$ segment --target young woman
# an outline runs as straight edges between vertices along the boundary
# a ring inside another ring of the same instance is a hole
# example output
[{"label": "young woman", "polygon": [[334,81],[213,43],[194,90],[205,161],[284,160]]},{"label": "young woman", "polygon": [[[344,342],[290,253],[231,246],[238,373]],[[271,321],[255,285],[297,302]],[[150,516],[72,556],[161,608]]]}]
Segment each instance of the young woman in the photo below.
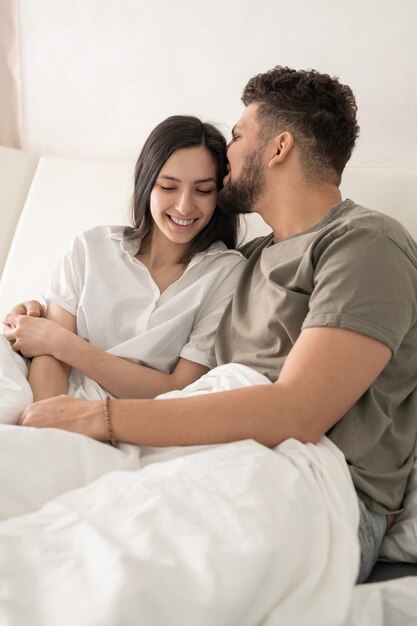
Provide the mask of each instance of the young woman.
[{"label": "young woman", "polygon": [[217,193],[226,174],[226,141],[218,130],[194,117],[173,116],[160,123],[147,139],[136,164],[133,203],[133,227],[99,226],[75,237],[52,275],[45,297],[47,304],[45,317],[10,316],[5,320],[13,337],[13,349],[32,359],[28,379],[36,401],[65,393],[86,399],[100,399],[109,395],[119,398],[149,398],[190,384],[215,365],[213,351],[214,335],[223,312],[231,297],[244,263],[243,257],[236,250],[237,216],[223,214],[216,205]]}]

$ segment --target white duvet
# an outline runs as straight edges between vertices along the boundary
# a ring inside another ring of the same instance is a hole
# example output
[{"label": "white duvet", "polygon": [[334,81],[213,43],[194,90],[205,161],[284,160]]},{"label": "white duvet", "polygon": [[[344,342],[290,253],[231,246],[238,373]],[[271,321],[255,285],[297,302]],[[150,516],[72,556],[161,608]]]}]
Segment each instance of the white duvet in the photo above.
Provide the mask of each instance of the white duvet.
[{"label": "white duvet", "polygon": [[[52,429],[32,429],[2,423],[0,427],[0,626],[243,626],[272,626],[341,625],[353,618],[352,598],[359,560],[357,536],[358,512],[355,494],[343,455],[325,436],[316,446],[288,440],[272,451],[251,440],[222,445],[161,449],[124,445],[117,450],[83,436]],[[193,386],[194,393],[204,393],[218,389],[267,382],[249,368],[233,365],[212,371],[201,385]],[[3,423],[6,410],[4,402],[0,410]]]},{"label": "white duvet", "polygon": [[[240,626],[259,624],[342,624],[349,606],[358,564],[354,498],[342,458],[328,441],[306,446],[290,440],[273,451],[251,441],[192,450],[183,456],[179,450],[170,460],[151,463],[141,469],[133,469],[133,455],[66,433],[2,426],[1,452],[19,436],[26,441],[21,474],[2,473],[2,482],[17,483],[17,496],[29,476],[27,488],[37,490],[38,445],[45,451],[48,444],[59,450],[70,470],[72,454],[78,462],[84,454],[110,470],[86,486],[47,500],[46,504],[36,511],[7,519],[0,524],[0,624],[13,626],[119,625]],[[49,470],[56,482],[65,481],[54,453]],[[71,467],[83,483],[90,471],[77,462]],[[111,470],[113,456],[114,467],[126,464],[126,469]],[[44,479],[46,463],[39,476]],[[38,505],[30,499],[29,507]]]}]

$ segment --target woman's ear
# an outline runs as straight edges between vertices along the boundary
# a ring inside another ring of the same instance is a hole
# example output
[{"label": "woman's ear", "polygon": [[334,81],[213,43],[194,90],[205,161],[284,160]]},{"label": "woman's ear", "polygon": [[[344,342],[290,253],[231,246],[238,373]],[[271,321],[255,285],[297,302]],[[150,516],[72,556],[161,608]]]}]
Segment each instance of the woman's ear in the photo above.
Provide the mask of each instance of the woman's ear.
[{"label": "woman's ear", "polygon": [[268,163],[268,167],[272,168],[281,163],[285,160],[292,148],[294,144],[294,137],[292,133],[286,131],[273,138],[272,142],[273,150],[273,154]]}]

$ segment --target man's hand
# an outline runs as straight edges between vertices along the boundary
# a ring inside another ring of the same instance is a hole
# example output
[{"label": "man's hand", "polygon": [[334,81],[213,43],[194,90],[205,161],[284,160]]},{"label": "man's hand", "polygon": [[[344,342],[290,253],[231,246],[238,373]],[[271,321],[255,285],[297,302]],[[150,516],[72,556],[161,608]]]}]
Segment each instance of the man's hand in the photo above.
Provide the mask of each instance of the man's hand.
[{"label": "man's hand", "polygon": [[74,398],[64,395],[60,395],[55,397],[30,404],[25,410],[19,420],[19,425],[41,428],[56,428],[72,432],[80,433],[100,441],[106,441],[108,437],[108,433],[104,417],[104,406],[103,401],[87,401]]},{"label": "man's hand", "polygon": [[15,306],[5,317],[2,321],[4,325],[3,330],[4,335],[9,342],[13,345],[15,338],[13,332],[17,322],[18,317],[22,316],[39,317],[43,317],[45,312],[44,306],[36,300],[29,300],[31,301],[26,301]]}]

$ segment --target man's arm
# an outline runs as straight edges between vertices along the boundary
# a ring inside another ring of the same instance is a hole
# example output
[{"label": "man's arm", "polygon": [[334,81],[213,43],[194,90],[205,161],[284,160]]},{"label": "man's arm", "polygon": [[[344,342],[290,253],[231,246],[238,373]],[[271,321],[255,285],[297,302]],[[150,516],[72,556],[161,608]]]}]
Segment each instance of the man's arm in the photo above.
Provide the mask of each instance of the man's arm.
[{"label": "man's arm", "polygon": [[[68,382],[70,367],[49,355],[43,355],[34,357],[30,367],[28,380],[32,390],[35,401],[53,397],[62,394],[66,394],[68,390]],[[71,314],[54,303],[50,303],[46,312],[46,318],[55,322],[72,333],[76,333],[76,318]]]},{"label": "man's arm", "polygon": [[[156,446],[207,444],[226,442],[251,438],[270,448],[291,437],[304,442],[315,442],[337,422],[338,422],[371,385],[391,358],[391,350],[379,341],[348,330],[336,328],[310,328],[303,331],[288,357],[277,382],[273,384],[186,398],[154,400],[112,400],[110,408],[112,425],[116,439],[127,442]],[[100,440],[108,440],[108,434],[103,415],[103,403],[57,398],[49,402],[32,405],[23,414],[21,423],[32,426],[45,427],[53,426],[82,433]]]}]

